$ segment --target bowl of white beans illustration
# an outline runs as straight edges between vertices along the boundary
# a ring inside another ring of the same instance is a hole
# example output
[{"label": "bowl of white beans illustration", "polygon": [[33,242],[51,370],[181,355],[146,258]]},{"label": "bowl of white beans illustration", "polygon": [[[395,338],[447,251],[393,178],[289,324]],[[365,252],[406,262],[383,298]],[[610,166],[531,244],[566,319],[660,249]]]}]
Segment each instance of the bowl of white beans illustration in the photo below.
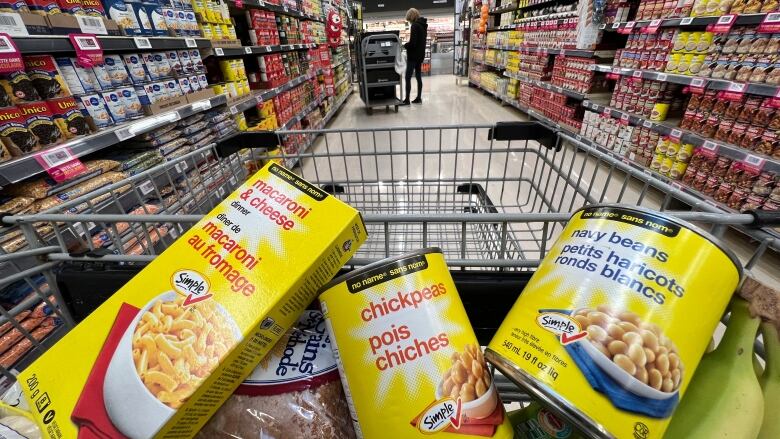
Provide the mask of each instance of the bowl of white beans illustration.
[{"label": "bowl of white beans illustration", "polygon": [[588,334],[586,338],[578,342],[591,359],[609,376],[624,388],[637,396],[658,400],[670,399],[678,392],[683,378],[684,368],[675,345],[662,331],[657,325],[642,321],[638,315],[629,311],[615,311],[603,305],[596,308],[582,308],[575,311],[572,316]]}]

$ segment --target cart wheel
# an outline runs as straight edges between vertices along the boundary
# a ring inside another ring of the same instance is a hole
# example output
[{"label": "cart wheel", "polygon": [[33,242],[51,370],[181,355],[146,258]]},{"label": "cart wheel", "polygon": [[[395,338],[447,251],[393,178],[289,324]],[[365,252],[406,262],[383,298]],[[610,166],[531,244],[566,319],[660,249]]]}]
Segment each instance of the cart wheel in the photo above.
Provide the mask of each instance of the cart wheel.
[{"label": "cart wheel", "polygon": [[395,113],[398,113],[399,109],[399,106],[397,105],[395,105],[394,108]]}]

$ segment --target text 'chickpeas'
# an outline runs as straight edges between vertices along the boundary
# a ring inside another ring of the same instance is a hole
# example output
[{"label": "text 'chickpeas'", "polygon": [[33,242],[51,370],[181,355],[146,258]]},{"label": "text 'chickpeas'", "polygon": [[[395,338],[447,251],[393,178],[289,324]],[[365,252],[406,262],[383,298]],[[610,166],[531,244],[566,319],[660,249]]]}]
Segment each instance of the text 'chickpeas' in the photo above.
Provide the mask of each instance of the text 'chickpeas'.
[{"label": "text 'chickpeas'", "polygon": [[484,359],[481,349],[475,344],[467,344],[464,349],[463,353],[454,352],[452,356],[452,366],[444,375],[442,383],[442,396],[449,396],[454,399],[460,397],[463,402],[470,402],[484,395],[490,387],[491,383],[491,378]]},{"label": "text 'chickpeas'", "polygon": [[573,317],[588,333],[588,338],[595,347],[623,370],[654,389],[668,393],[679,389],[684,369],[674,343],[664,335],[659,327],[652,323],[642,322],[637,314],[628,311],[616,312],[601,304],[595,309],[584,308],[577,311]]}]

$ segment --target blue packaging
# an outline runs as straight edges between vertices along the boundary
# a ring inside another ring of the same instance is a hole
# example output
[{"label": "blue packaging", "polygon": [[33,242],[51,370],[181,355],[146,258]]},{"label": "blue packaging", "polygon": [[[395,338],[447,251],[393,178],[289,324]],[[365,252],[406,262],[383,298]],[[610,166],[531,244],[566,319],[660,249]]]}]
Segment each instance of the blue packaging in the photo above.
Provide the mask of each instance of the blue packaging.
[{"label": "blue packaging", "polygon": [[120,0],[102,0],[108,17],[115,21],[120,27],[124,29],[126,34],[133,36],[142,34],[137,18],[131,6]]},{"label": "blue packaging", "polygon": [[153,30],[153,34],[156,36],[168,36],[168,28],[165,21],[161,7],[158,3],[146,2],[143,5],[150,20]]},{"label": "blue packaging", "polygon": [[102,94],[103,98],[111,116],[116,123],[121,123],[128,120],[127,109],[124,104],[124,100],[120,93],[116,91],[104,91]]},{"label": "blue packaging", "polygon": [[137,2],[128,2],[128,6],[130,6],[135,16],[138,23],[141,35],[150,36],[154,34],[153,30],[153,26],[151,20],[143,3]]},{"label": "blue packaging", "polygon": [[114,55],[104,55],[104,67],[108,72],[111,78],[111,82],[114,87],[121,86],[129,83],[129,74],[120,55],[112,54]]},{"label": "blue packaging", "polygon": [[142,104],[134,88],[132,87],[124,87],[126,88],[117,89],[116,91],[119,96],[121,101],[125,107],[126,111],[126,115],[128,119],[133,119],[145,116],[144,115]]},{"label": "blue packaging", "polygon": [[90,116],[98,129],[105,128],[114,125],[114,121],[112,117],[109,113],[104,101],[98,93],[80,96],[80,106],[85,116]]},{"label": "blue packaging", "polygon": [[135,91],[140,103],[145,106],[151,105],[151,102],[146,89],[145,86],[141,85],[137,85],[133,87]]}]

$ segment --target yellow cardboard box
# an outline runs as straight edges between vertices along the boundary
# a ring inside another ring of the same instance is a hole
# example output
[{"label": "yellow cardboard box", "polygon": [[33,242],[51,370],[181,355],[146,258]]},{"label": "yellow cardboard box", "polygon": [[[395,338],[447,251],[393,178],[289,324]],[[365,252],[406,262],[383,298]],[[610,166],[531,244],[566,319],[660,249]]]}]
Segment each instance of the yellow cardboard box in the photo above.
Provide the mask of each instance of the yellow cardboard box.
[{"label": "yellow cardboard box", "polygon": [[173,438],[191,437],[235,389],[316,296],[318,289],[335,275],[367,237],[359,212],[274,163],[260,170],[80,324],[19,375],[19,381],[45,438],[76,438],[88,428],[89,437]]}]

